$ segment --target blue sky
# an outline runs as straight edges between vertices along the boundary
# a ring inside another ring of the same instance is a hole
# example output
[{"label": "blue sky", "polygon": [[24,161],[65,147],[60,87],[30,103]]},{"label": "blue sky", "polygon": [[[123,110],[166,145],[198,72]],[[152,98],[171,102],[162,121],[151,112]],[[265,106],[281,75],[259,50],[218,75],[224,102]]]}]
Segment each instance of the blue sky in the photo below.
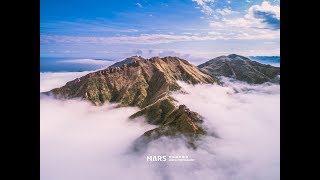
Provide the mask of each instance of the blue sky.
[{"label": "blue sky", "polygon": [[211,58],[219,55],[235,53],[246,55],[280,55],[280,9],[278,0],[265,1],[261,0],[155,0],[89,0],[85,1],[75,0],[40,0],[41,9],[40,30],[40,42],[41,46],[40,57],[70,57],[120,59],[132,55],[140,55],[145,57],[173,55],[180,56],[194,61]]}]

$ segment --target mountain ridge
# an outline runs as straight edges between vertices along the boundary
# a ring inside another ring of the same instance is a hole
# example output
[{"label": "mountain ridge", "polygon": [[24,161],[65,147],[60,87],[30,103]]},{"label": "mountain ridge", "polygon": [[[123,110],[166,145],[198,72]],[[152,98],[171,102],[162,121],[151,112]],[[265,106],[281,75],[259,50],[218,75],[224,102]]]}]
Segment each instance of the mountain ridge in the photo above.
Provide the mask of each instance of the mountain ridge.
[{"label": "mountain ridge", "polygon": [[187,143],[194,148],[193,142],[203,135],[208,134],[202,125],[203,119],[197,112],[190,111],[185,105],[177,103],[175,99],[170,96],[170,92],[182,89],[176,81],[183,81],[192,85],[203,83],[209,84],[214,83],[220,84],[218,76],[225,76],[252,83],[259,83],[272,81],[266,69],[271,68],[271,73],[281,73],[279,69],[253,61],[246,57],[233,54],[226,56],[220,56],[204,63],[197,67],[191,64],[186,60],[176,57],[167,56],[162,58],[158,57],[154,57],[147,59],[140,56],[132,56],[114,64],[105,69],[96,71],[68,82],[63,86],[59,88],[55,88],[44,94],[50,94],[57,98],[67,99],[76,98],[89,101],[93,104],[98,106],[108,102],[115,102],[120,104],[120,106],[136,106],[141,109],[128,117],[132,120],[143,115],[149,124],[157,125],[157,127],[144,133],[138,140],[147,143],[163,136],[178,136],[182,135],[187,137]]},{"label": "mountain ridge", "polygon": [[[201,118],[196,113],[189,110],[183,106],[179,106],[174,99],[170,96],[169,92],[178,90],[181,88],[176,81],[183,81],[190,84],[209,83],[218,83],[218,80],[202,72],[195,66],[191,64],[187,61],[178,57],[173,57],[169,56],[164,58],[156,57],[148,59],[136,58],[126,59],[115,66],[110,67],[106,69],[93,72],[72,81],[67,82],[65,86],[53,89],[48,92],[58,98],[67,99],[74,98],[78,98],[90,101],[95,105],[101,105],[107,102],[116,102],[123,106],[137,106],[141,109],[130,117],[130,120],[140,116],[146,117],[146,121],[151,124],[158,125],[158,127],[143,134],[144,139],[149,139],[145,142],[150,142],[150,139],[156,139],[162,136],[171,136],[184,135],[191,139],[195,139],[201,135],[206,134],[204,129],[201,124]],[[127,65],[125,62],[129,62]]]},{"label": "mountain ridge", "polygon": [[223,76],[236,79],[242,81],[244,81],[250,84],[259,84],[267,82],[280,83],[280,77],[279,79],[280,71],[280,67],[276,67],[269,65],[263,64],[252,60],[246,57],[235,54],[231,54],[227,56],[220,56],[212,59],[202,64],[198,65],[201,71],[214,77],[218,77]]},{"label": "mountain ridge", "polygon": [[140,56],[133,56],[129,57],[121,61],[119,61],[109,66],[110,67],[120,67],[125,64],[129,64],[135,62],[135,61],[146,60],[146,59]]}]

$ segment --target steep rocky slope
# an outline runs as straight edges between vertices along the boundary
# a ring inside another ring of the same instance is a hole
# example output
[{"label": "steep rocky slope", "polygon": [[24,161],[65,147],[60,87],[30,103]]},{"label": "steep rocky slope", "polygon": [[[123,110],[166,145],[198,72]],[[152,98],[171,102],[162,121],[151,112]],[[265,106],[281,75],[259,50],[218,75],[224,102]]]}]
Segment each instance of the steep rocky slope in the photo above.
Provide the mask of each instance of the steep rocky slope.
[{"label": "steep rocky slope", "polygon": [[232,54],[227,56],[221,56],[208,61],[198,66],[204,72],[214,77],[223,76],[237,79],[238,80],[253,84],[260,84],[266,82],[270,82],[279,83],[280,81],[279,74],[280,76],[280,67],[276,67],[269,65],[258,63],[260,62],[253,61],[246,57],[237,55],[236,54]]},{"label": "steep rocky slope", "polygon": [[96,105],[100,105],[106,102],[117,102],[124,106],[139,106],[141,110],[132,115],[131,118],[145,116],[147,120],[150,124],[158,125],[158,128],[152,130],[144,133],[143,137],[153,139],[163,136],[173,136],[182,134],[193,139],[205,133],[204,129],[201,126],[201,119],[198,114],[189,110],[183,105],[178,108],[169,92],[181,89],[176,81],[183,81],[191,84],[204,83],[212,83],[217,82],[217,79],[206,74],[200,71],[196,66],[192,65],[187,61],[176,57],[166,57],[162,58],[156,57],[148,59],[144,59],[140,57],[135,56],[118,63],[109,68],[88,74],[87,75],[69,82],[65,86],[51,90],[48,94],[53,94],[55,97],[68,99],[73,98],[79,98],[90,101]]}]

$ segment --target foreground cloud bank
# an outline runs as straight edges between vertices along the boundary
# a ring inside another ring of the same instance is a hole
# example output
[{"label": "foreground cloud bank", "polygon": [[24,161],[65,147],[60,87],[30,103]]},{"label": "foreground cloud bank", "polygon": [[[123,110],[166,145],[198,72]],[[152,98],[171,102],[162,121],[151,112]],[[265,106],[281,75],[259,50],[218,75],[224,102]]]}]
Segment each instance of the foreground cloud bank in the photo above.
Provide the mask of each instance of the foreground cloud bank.
[{"label": "foreground cloud bank", "polygon": [[[163,138],[151,143],[146,152],[142,154],[138,154],[131,151],[130,147],[133,141],[146,131],[154,127],[143,123],[143,119],[137,119],[133,122],[128,121],[128,116],[135,112],[138,108],[115,108],[116,104],[107,104],[101,107],[95,107],[86,102],[75,100],[62,101],[53,99],[49,97],[42,97],[40,101],[41,107],[41,179],[77,180],[124,179],[170,179],[174,180],[183,179],[220,180],[247,179],[268,180],[279,179],[280,128],[280,89],[279,85],[263,85],[253,86],[232,81],[225,79],[225,87],[213,85],[198,85],[194,86],[183,83],[179,83],[188,94],[173,93],[173,97],[181,104],[187,105],[190,109],[199,113],[205,118],[205,124],[209,131],[217,133],[220,138],[206,137],[199,142],[197,151],[185,148],[180,140]],[[42,73],[41,78],[41,91],[62,85],[71,79],[83,75],[74,73],[65,74],[53,73]],[[186,155],[196,160],[192,162],[146,162],[146,155]]]}]

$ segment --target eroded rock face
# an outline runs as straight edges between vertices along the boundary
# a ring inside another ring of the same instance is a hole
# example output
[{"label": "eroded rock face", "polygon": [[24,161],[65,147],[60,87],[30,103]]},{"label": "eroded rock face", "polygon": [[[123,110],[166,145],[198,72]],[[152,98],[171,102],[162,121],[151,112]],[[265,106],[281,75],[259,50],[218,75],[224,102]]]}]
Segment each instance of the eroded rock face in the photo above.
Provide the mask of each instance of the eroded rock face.
[{"label": "eroded rock face", "polygon": [[69,82],[65,86],[48,91],[56,97],[68,99],[73,98],[79,98],[90,101],[95,105],[100,105],[106,102],[117,102],[124,106],[137,106],[142,109],[131,116],[132,119],[141,116],[145,116],[148,123],[158,125],[158,127],[143,134],[143,137],[149,140],[156,139],[162,136],[169,136],[184,135],[191,139],[195,139],[199,136],[206,134],[205,130],[201,126],[202,118],[196,113],[191,111],[184,105],[177,107],[169,93],[171,91],[179,90],[180,86],[177,83],[178,80],[192,84],[205,83],[213,83],[218,82],[217,78],[208,75],[200,71],[196,66],[192,65],[187,61],[176,57],[166,57],[162,58],[156,57],[145,59],[136,56],[127,59],[106,69],[94,72]]},{"label": "eroded rock face", "polygon": [[280,71],[280,67],[274,67],[270,65],[266,65],[255,61],[253,61],[246,57],[237,55],[236,54],[232,54],[227,56],[221,56],[208,61],[198,66],[202,71],[214,77],[223,76],[232,78],[252,84],[259,84],[267,82],[280,83],[280,77],[279,79]]},{"label": "eroded rock face", "polygon": [[168,92],[172,90],[176,90],[180,88],[176,81],[179,80],[192,84],[203,83],[212,83],[217,81],[217,80],[201,72],[197,67],[190,64],[185,60],[175,57],[170,57],[160,58],[156,57],[145,61],[137,61],[117,67],[110,67],[104,70],[98,71],[69,82],[65,86],[51,90],[50,92],[55,95],[62,98],[79,98],[86,99],[96,104],[102,104],[107,101],[110,102],[119,102],[126,106],[134,106],[145,107],[153,103],[162,97],[166,97]]},{"label": "eroded rock face", "polygon": [[183,139],[187,147],[195,149],[198,147],[194,143],[204,135],[207,135],[207,133],[201,124],[203,121],[201,116],[197,113],[186,109],[177,108],[173,110],[157,128],[150,130],[146,132],[140,137],[136,140],[134,144],[133,149],[137,151],[143,151],[147,148],[144,146],[154,140],[156,140],[164,136]]}]

